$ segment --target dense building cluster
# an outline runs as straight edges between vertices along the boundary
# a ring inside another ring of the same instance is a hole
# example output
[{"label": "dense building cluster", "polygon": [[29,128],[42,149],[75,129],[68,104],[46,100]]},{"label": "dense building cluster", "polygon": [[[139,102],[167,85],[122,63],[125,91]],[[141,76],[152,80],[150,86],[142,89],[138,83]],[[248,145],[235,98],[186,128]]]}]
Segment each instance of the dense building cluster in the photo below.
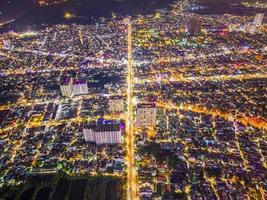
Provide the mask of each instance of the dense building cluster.
[{"label": "dense building cluster", "polygon": [[267,32],[266,19],[261,13],[255,16],[215,15],[198,15],[187,12],[187,0],[173,5],[171,10],[167,9],[158,10],[155,14],[122,18],[102,19],[89,25],[41,25],[38,30],[20,33],[12,32],[0,34],[0,151],[0,185],[21,183],[32,173],[44,173],[52,171],[63,170],[72,175],[88,174],[93,175],[104,175],[110,174],[127,177],[128,195],[129,199],[168,199],[266,199],[267,189],[266,171],[267,167],[267,107]]},{"label": "dense building cluster", "polygon": [[[124,120],[122,115],[125,110],[124,101],[124,92],[126,87],[125,74],[125,50],[126,46],[125,33],[126,26],[122,20],[109,20],[86,26],[78,25],[60,25],[39,27],[37,31],[20,33],[12,32],[4,33],[1,37],[4,42],[1,47],[0,52],[1,61],[0,100],[1,149],[0,166],[1,184],[16,184],[26,180],[31,173],[55,172],[59,170],[63,170],[70,174],[111,174],[115,172],[123,172],[125,151],[122,138],[123,128],[117,138],[113,145],[98,143],[98,146],[91,141],[84,140],[83,129],[83,123],[100,123],[98,119],[104,119],[99,126],[112,123],[112,120]],[[115,108],[109,101],[116,96],[120,96],[121,106]]]},{"label": "dense building cluster", "polygon": [[[150,134],[152,128],[135,129],[136,138],[135,145],[137,149],[135,156],[138,181],[139,195],[141,199],[242,199],[251,198],[262,199],[266,198],[266,160],[267,152],[266,133],[267,127],[266,114],[266,103],[267,97],[266,86],[266,25],[258,26],[256,33],[249,33],[244,30],[231,30],[232,25],[243,20],[244,24],[257,22],[262,15],[256,15],[254,22],[252,18],[226,15],[214,16],[214,15],[195,17],[189,22],[180,8],[174,7],[173,14],[161,9],[158,14],[136,19],[134,26],[134,59],[137,64],[135,68],[135,80],[134,95],[139,103],[144,102],[149,98],[156,98],[157,114],[157,119],[153,134]],[[138,103],[136,115],[138,121]],[[202,23],[202,31],[198,28]]]}]

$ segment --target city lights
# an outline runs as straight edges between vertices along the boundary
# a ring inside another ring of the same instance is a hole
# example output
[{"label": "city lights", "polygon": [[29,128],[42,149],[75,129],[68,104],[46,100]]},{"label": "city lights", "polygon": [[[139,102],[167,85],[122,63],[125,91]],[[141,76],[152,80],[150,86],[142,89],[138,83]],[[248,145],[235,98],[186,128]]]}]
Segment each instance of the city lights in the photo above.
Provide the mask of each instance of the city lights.
[{"label": "city lights", "polygon": [[[257,2],[228,3],[224,2],[227,6],[215,2],[207,3],[189,0],[155,3],[142,2],[140,14],[126,14],[112,11],[105,15],[99,12],[94,16],[85,15],[84,8],[95,9],[94,4],[88,1],[41,0],[34,2],[33,11],[44,13],[48,10],[62,11],[43,19],[22,20],[33,13],[28,13],[7,24],[1,24],[0,47],[0,199],[20,198],[26,194],[30,194],[28,199],[36,199],[41,196],[53,199],[85,199],[91,197],[95,199],[125,199],[130,200],[177,199],[266,199],[267,189],[267,114],[266,110],[267,92],[267,31],[265,3]],[[106,2],[102,5],[119,6],[121,10],[128,2]]]}]

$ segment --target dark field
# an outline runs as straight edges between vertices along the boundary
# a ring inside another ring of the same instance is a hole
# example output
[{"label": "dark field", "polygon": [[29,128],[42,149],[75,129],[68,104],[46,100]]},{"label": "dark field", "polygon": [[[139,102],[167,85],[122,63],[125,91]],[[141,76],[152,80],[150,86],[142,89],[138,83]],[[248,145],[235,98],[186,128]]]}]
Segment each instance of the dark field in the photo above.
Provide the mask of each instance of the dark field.
[{"label": "dark field", "polygon": [[50,187],[45,187],[39,190],[37,196],[36,195],[36,200],[48,200],[49,198],[50,192],[52,191]]},{"label": "dark field", "polygon": [[58,177],[57,175],[52,179],[47,179],[40,176],[32,178],[22,185],[6,188],[0,188],[0,199],[7,200],[14,200],[12,199],[21,200],[84,200],[82,199],[91,200],[120,200],[125,199],[123,188],[123,180],[119,178],[109,177],[108,176],[102,177],[72,177],[64,176]]},{"label": "dark field", "polygon": [[[115,180],[107,179],[105,181],[101,181],[100,179],[96,180],[94,181],[96,182],[88,182],[87,184],[86,199],[89,200],[93,200],[97,199],[102,200],[118,200],[122,199],[122,188],[121,188],[119,183]],[[121,191],[121,193],[119,192],[117,191]]]},{"label": "dark field", "polygon": [[78,180],[73,180],[71,184],[71,187],[69,195],[69,200],[79,200],[84,198],[84,196],[87,180],[85,179],[76,179]]},{"label": "dark field", "polygon": [[32,196],[35,190],[35,187],[32,187],[24,191],[20,197],[20,200],[27,200],[31,199]]},{"label": "dark field", "polygon": [[55,187],[55,192],[52,199],[55,200],[64,200],[66,194],[67,194],[70,184],[71,181],[66,179],[67,178],[61,178],[58,182],[56,188]]}]

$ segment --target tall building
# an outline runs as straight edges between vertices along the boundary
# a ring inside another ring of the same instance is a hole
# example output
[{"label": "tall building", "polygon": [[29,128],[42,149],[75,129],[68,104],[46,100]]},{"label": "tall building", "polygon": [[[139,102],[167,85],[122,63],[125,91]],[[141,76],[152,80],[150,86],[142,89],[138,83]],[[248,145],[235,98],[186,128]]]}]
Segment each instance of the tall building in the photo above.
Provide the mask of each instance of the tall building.
[{"label": "tall building", "polygon": [[72,78],[62,82],[64,83],[60,86],[61,90],[62,96],[64,96],[72,98],[74,96],[79,95],[88,94],[88,86],[86,82],[84,81],[79,80],[75,80]]},{"label": "tall building", "polygon": [[9,49],[13,48],[12,47],[11,41],[9,40],[3,40],[3,44],[4,48]]},{"label": "tall building", "polygon": [[187,23],[187,32],[191,34],[197,33],[201,32],[202,28],[202,21],[200,17],[196,16],[191,16],[193,17],[190,17]]},{"label": "tall building", "polygon": [[96,145],[107,144],[117,144],[121,143],[121,137],[122,133],[121,132],[120,125],[118,124],[105,124],[91,125],[87,124],[89,125],[84,125],[83,132],[84,138],[86,142],[92,142],[98,144]]},{"label": "tall building", "polygon": [[109,97],[109,111],[112,112],[120,112],[124,111],[124,100],[122,96],[113,96]]},{"label": "tall building", "polygon": [[256,14],[254,20],[252,24],[252,22],[246,23],[243,27],[244,32],[248,33],[252,33],[252,34],[256,32],[258,26],[261,26],[264,18],[264,14],[262,13],[258,13],[260,14]]},{"label": "tall building", "polygon": [[249,33],[255,33],[256,31],[256,25],[253,23],[248,23],[244,25],[244,32]]},{"label": "tall building", "polygon": [[263,25],[262,24],[264,18],[264,14],[262,13],[258,13],[257,15],[256,13],[253,24],[255,24],[257,26]]},{"label": "tall building", "polygon": [[143,104],[138,104],[137,107],[137,126],[140,127],[151,127],[156,125],[156,116],[157,112],[156,105],[155,103],[145,103]]}]

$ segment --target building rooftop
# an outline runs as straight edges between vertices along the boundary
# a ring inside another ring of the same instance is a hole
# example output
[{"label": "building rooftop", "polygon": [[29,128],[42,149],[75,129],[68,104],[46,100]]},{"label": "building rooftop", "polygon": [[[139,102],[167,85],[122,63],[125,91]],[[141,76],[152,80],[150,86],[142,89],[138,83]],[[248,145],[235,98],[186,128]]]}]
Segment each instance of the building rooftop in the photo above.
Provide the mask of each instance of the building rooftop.
[{"label": "building rooftop", "polygon": [[120,125],[118,124],[101,124],[97,125],[93,124],[84,124],[84,128],[87,129],[91,129],[95,132],[101,132],[116,131],[120,131]]},{"label": "building rooftop", "polygon": [[66,78],[64,81],[63,80],[61,85],[68,85],[72,83],[74,85],[84,84],[87,82],[84,80],[70,78]]},{"label": "building rooftop", "polygon": [[156,108],[156,104],[154,103],[141,103],[143,104],[139,104],[138,103],[137,108]]},{"label": "building rooftop", "polygon": [[117,95],[113,95],[115,96],[110,96],[109,99],[112,100],[116,100],[123,99],[123,96]]}]

